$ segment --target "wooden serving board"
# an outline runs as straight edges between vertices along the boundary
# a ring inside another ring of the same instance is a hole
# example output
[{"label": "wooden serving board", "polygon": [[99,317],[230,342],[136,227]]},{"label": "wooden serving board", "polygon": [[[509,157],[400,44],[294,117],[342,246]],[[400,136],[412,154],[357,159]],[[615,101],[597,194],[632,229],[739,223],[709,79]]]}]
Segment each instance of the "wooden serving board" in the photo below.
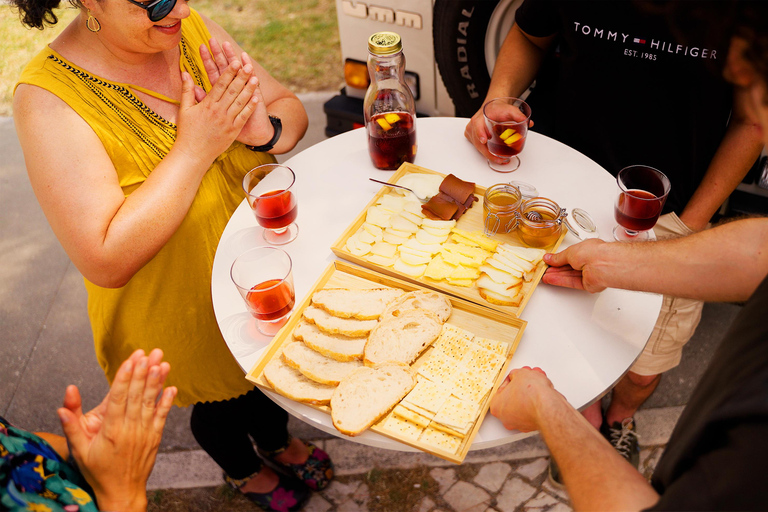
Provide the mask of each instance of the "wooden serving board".
[{"label": "wooden serving board", "polygon": [[[393,189],[384,185],[375,195],[362,211],[330,248],[336,256],[364,267],[402,279],[476,303],[513,317],[519,317],[548,266],[543,261],[539,264],[531,281],[524,283],[522,290],[523,296],[519,306],[501,306],[490,303],[481,296],[476,286],[466,287],[452,285],[444,281],[436,281],[425,277],[415,278],[402,273],[391,267],[383,267],[375,264],[362,257],[351,254],[346,248],[347,239],[356,232],[365,221],[368,208],[374,205],[379,198]],[[457,222],[456,227],[468,231],[484,231],[483,199],[486,189],[476,185],[474,194],[479,199]],[[405,163],[389,178],[388,183],[395,183],[406,174],[414,173],[433,174],[446,177],[442,174],[410,163]],[[528,246],[517,236],[516,230],[510,233],[497,233],[492,238],[501,242],[524,247]],[[553,245],[543,248],[549,252],[556,251],[568,231],[564,228],[561,235]]]},{"label": "wooden serving board", "polygon": [[[504,364],[489,393],[484,397],[479,405],[479,417],[455,453],[412,442],[380,428],[379,424],[372,426],[370,430],[441,458],[460,464],[465,457],[489,407],[491,398],[507,374],[510,361],[519,343],[527,322],[516,318],[512,319],[507,315],[455,297],[447,296],[454,308],[448,323],[466,330],[477,336],[508,342],[510,346]],[[259,360],[247,374],[245,378],[262,388],[275,391],[263,376],[263,371],[268,362],[280,352],[282,346],[293,341],[292,333],[301,319],[303,311],[311,304],[311,298],[314,292],[326,288],[344,288],[355,289],[378,288],[385,286],[403,289],[407,292],[426,288],[415,284],[387,276],[341,261],[337,261],[329,265],[302,302],[295,309],[289,321],[276,335]],[[429,354],[432,348],[428,348],[411,366],[418,367]],[[316,409],[330,414],[330,407],[305,404]]]}]

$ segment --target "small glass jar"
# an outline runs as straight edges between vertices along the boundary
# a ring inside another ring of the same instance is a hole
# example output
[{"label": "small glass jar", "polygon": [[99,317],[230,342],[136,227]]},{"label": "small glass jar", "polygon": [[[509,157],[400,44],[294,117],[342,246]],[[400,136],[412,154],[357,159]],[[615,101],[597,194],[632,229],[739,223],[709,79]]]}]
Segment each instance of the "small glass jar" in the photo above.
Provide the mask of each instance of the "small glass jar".
[{"label": "small glass jar", "polygon": [[566,209],[560,208],[558,204],[551,200],[543,197],[535,197],[522,203],[518,226],[518,235],[524,243],[532,247],[542,248],[551,246],[558,240],[564,228],[563,219],[567,216]]},{"label": "small glass jar", "polygon": [[497,233],[508,233],[514,230],[518,224],[518,219],[522,202],[522,197],[519,189],[509,184],[504,183],[491,186],[486,190],[483,201],[485,236],[491,236]]}]

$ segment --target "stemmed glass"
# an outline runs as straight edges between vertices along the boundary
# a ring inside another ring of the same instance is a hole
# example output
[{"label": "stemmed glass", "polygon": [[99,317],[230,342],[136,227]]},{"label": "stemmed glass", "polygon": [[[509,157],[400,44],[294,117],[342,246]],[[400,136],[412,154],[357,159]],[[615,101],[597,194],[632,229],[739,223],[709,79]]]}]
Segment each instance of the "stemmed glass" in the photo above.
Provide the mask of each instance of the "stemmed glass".
[{"label": "stemmed glass", "polygon": [[671,187],[669,179],[660,171],[652,167],[641,165],[634,165],[623,168],[617,175],[618,192],[615,204],[615,218],[618,224],[613,231],[614,238],[619,241],[644,241],[650,239],[649,231],[653,228],[658,220]]},{"label": "stemmed glass", "polygon": [[291,189],[295,181],[295,174],[289,167],[277,164],[266,164],[255,168],[246,174],[243,181],[243,187],[248,201],[259,225],[264,228],[263,236],[266,241],[273,245],[284,245],[294,240],[298,234],[298,227],[294,222],[297,216],[297,200]]},{"label": "stemmed glass", "polygon": [[499,164],[488,161],[489,166],[495,171],[505,173],[517,170],[521,163],[518,154],[522,151],[526,141],[531,113],[529,105],[521,99],[512,97],[494,98],[483,106],[483,114],[486,127],[490,135],[487,145],[488,150],[492,155],[509,160],[507,164]]},{"label": "stemmed glass", "polygon": [[295,303],[295,294],[292,273],[292,263],[289,255],[283,250],[272,247],[258,247],[247,251],[235,258],[230,271],[230,276],[242,297],[248,310],[257,319],[257,329],[262,333],[269,336],[276,334],[289,318]]}]

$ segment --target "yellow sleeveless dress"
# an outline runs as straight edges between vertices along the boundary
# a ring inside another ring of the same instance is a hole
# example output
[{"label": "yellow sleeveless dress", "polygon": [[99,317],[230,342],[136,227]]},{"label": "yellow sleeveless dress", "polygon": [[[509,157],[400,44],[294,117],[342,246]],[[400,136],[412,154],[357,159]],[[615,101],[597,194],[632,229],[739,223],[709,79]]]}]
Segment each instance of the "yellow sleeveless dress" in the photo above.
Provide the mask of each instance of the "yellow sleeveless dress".
[{"label": "yellow sleeveless dress", "polygon": [[[252,388],[223,340],[214,316],[210,287],[213,259],[219,240],[228,220],[245,195],[240,186],[245,173],[253,167],[276,161],[270,154],[252,152],[236,141],[226,152],[218,157],[204,177],[188,213],[179,228],[157,255],[119,289],[105,289],[85,280],[88,297],[88,308],[98,360],[111,384],[121,362],[139,347],[147,351],[157,347],[162,348],[172,368],[166,384],[178,386],[177,405],[186,406],[198,402],[223,400],[239,396]],[[38,86],[55,94],[86,120],[101,140],[115,167],[124,194],[128,196],[139,187],[169,151],[175,140],[176,126],[154,112],[132,93],[132,89],[150,92],[137,87],[105,80],[75,66],[50,48],[46,48],[29,63],[18,82]],[[211,37],[200,16],[193,9],[190,17],[182,21],[181,65],[206,92],[211,87],[198,50]],[[72,169],[72,179],[77,179],[77,169]]]}]

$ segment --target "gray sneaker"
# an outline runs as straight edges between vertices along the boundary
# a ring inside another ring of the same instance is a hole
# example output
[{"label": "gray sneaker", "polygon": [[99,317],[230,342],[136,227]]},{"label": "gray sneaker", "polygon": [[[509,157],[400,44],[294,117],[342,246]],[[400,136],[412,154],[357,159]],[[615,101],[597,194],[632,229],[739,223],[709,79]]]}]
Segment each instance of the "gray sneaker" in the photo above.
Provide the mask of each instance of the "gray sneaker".
[{"label": "gray sneaker", "polygon": [[610,426],[603,422],[600,430],[603,435],[618,452],[636,468],[639,466],[639,445],[634,418],[626,418],[621,423],[615,422]]}]

